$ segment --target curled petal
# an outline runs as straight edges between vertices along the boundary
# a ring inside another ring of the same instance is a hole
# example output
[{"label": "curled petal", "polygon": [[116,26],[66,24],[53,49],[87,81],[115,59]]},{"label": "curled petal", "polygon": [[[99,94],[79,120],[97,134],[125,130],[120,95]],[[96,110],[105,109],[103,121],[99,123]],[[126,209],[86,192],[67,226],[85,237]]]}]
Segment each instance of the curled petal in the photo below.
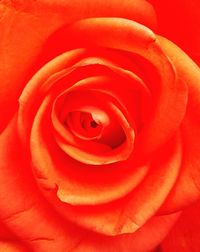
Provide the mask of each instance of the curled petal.
[{"label": "curled petal", "polygon": [[200,195],[200,170],[199,159],[200,147],[199,143],[200,129],[199,127],[200,123],[200,112],[199,114],[200,108],[200,71],[196,64],[180,49],[175,45],[171,42],[166,39],[159,37],[160,42],[163,48],[172,60],[176,66],[178,76],[185,81],[187,85],[189,90],[187,108],[185,116],[182,122],[180,130],[182,136],[183,152],[184,152],[180,176],[177,181],[176,184],[162,208],[163,211],[170,212],[181,208],[190,204],[194,201],[199,199]]},{"label": "curled petal", "polygon": [[[40,108],[34,122],[31,135],[31,151],[34,167],[39,184],[44,186],[42,187],[51,189],[53,194],[55,194],[56,185],[58,192],[58,196],[64,201],[74,205],[87,204],[95,205],[100,203],[107,202],[120,197],[125,194],[138,184],[145,175],[148,169],[147,166],[135,168],[134,171],[126,162],[122,165],[115,165],[110,167],[106,166],[105,167],[101,166],[99,168],[82,164],[72,159],[60,150],[52,137],[53,133],[51,127],[51,123],[47,121],[50,119],[49,112],[50,107],[48,103],[48,99],[46,99]],[[101,187],[101,194],[97,193]],[[100,154],[98,159],[100,159],[102,154]],[[68,154],[69,149],[65,150]],[[88,162],[87,160],[82,163]],[[85,155],[90,155],[86,153]]]},{"label": "curled petal", "polygon": [[[176,181],[179,172],[182,154],[180,138],[177,136],[176,140],[171,142],[160,151],[150,165],[149,173],[145,177],[141,183],[131,192],[121,199],[106,204],[98,205],[92,207],[88,206],[70,206],[58,204],[53,204],[59,212],[74,222],[98,232],[109,235],[113,235],[136,232],[146,221],[156,213],[165,200],[171,189]],[[156,159],[158,155],[160,159]],[[79,215],[79,218],[74,217]],[[168,150],[166,154],[166,149]]]},{"label": "curled petal", "polygon": [[[69,24],[79,19],[97,16],[120,16],[136,20],[151,27],[155,27],[155,14],[153,8],[148,2],[141,0],[131,2],[127,1],[120,2],[116,1],[101,1],[97,0],[91,1],[85,0],[80,3],[79,1],[50,1],[42,0],[38,1],[1,1],[0,6],[1,17],[0,24],[1,35],[0,54],[1,58],[0,71],[1,94],[0,92],[0,109],[2,118],[0,127],[1,131],[17,109],[17,99],[27,82],[33,74],[36,71],[51,58],[59,54],[55,49],[55,43],[58,50],[63,48],[64,44],[59,38],[49,43],[53,50],[48,45],[44,45],[50,35],[64,25]],[[23,54],[23,58],[18,56]],[[5,112],[5,106],[7,109]]]},{"label": "curled petal", "polygon": [[[150,62],[156,67],[160,77],[160,84],[156,92],[157,101],[155,104],[155,111],[154,115],[151,119],[149,124],[145,127],[144,131],[138,139],[138,145],[139,153],[143,150],[146,155],[154,151],[164,143],[169,140],[175,131],[179,126],[184,116],[187,102],[187,87],[183,81],[179,81],[177,78],[175,69],[172,63],[162,50],[155,34],[148,28],[142,25],[132,21],[119,18],[95,18],[91,19],[87,19],[76,22],[71,26],[66,28],[66,31],[70,33],[69,47],[73,48],[77,46],[83,47],[94,46],[99,46],[122,50],[138,54]],[[170,120],[166,117],[166,113],[171,116]],[[125,31],[122,34],[121,30]],[[136,151],[136,156],[139,155]],[[102,36],[103,33],[106,36]]]},{"label": "curled petal", "polygon": [[[21,143],[14,129],[16,129],[16,118],[12,120],[12,121],[1,136],[0,146],[1,164],[0,189],[0,219],[27,247],[27,251],[29,247],[38,252],[55,250],[57,249],[61,251],[66,249],[66,245],[69,249],[73,249],[79,241],[83,234],[81,229],[75,231],[74,228],[70,223],[63,223],[63,219],[58,216],[53,210],[49,208],[47,201],[42,196],[34,180],[31,169],[29,155],[19,143]],[[75,235],[70,236],[74,231]],[[26,152],[26,159],[24,155]]]}]

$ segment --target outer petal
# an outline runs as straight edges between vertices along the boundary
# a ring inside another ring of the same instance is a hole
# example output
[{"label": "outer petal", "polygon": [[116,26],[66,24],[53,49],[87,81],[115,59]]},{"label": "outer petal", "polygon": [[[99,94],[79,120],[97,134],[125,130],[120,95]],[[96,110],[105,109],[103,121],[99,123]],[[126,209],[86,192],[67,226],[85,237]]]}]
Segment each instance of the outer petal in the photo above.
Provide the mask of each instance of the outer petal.
[{"label": "outer petal", "polygon": [[191,202],[200,198],[200,165],[199,161],[200,145],[200,81],[200,70],[198,67],[184,52],[171,42],[159,36],[159,40],[163,49],[166,53],[169,56],[176,66],[178,76],[186,82],[189,88],[189,92],[187,110],[184,119],[182,123],[181,128],[183,143],[183,149],[184,149],[182,166],[179,178],[176,183],[176,184],[162,208],[163,211],[173,211],[187,205],[191,204]]},{"label": "outer petal", "polygon": [[[164,216],[154,217],[150,220],[140,229],[136,233],[121,235],[113,237],[98,235],[89,236],[85,237],[82,241],[76,248],[75,252],[81,252],[85,251],[96,252],[114,252],[118,251],[123,252],[147,252],[154,251],[155,247],[160,244],[160,243],[169,231],[176,221],[180,214],[180,213],[173,214]],[[83,251],[83,243],[85,249]]]},{"label": "outer petal", "polygon": [[152,0],[148,0],[152,4],[155,9],[157,15],[158,21],[158,34],[166,37],[174,42],[178,45],[184,50],[200,65],[200,20],[199,16],[200,10],[200,0],[182,0],[168,1]]},{"label": "outer petal", "polygon": [[200,244],[199,234],[200,226],[200,220],[199,216],[200,210],[200,202],[198,202],[198,203],[186,209],[185,210],[175,226],[174,227],[170,233],[164,241],[161,246],[163,252],[199,252]]},{"label": "outer petal", "polygon": [[[102,1],[98,0],[90,1],[91,0],[79,1],[48,1],[44,0],[36,1],[20,1],[1,1],[0,4],[0,75],[0,103],[1,121],[0,130],[4,127],[17,107],[17,99],[27,81],[40,66],[40,62],[45,61],[40,55],[39,62],[36,60],[40,52],[44,49],[43,47],[46,40],[55,30],[76,20],[83,18],[97,16],[117,16],[136,20],[151,27],[155,22],[155,17],[151,5],[144,0],[126,1]],[[57,44],[59,41],[53,41]]]},{"label": "outer petal", "polygon": [[4,241],[0,241],[0,251],[5,252],[30,252],[32,251],[28,250],[28,248],[24,246],[17,242]]},{"label": "outer petal", "polygon": [[[52,208],[48,203],[41,195],[33,181],[31,170],[24,157],[24,151],[20,148],[15,149],[19,144],[19,139],[13,133],[13,125],[11,124],[1,136],[1,154],[3,154],[1,165],[0,188],[0,218],[28,247],[24,250],[28,252],[29,247],[37,252],[56,251],[62,252],[69,251],[77,251],[113,252],[119,250],[121,252],[131,251],[140,252],[146,252],[147,249],[153,249],[165,236],[178,217],[179,213],[166,216],[155,217],[151,220],[135,233],[113,237],[101,235],[97,233],[84,229],[69,222],[64,221]],[[22,252],[24,248],[14,244],[3,243],[2,246],[4,252]],[[143,245],[145,236],[145,248]],[[6,197],[3,195],[6,191]]]},{"label": "outer petal", "polygon": [[[82,237],[84,232],[80,229],[76,230],[68,223],[63,223],[62,219],[49,207],[47,202],[42,196],[34,182],[28,160],[28,154],[22,148],[15,148],[19,144],[19,140],[13,129],[13,122],[7,128],[1,136],[0,147],[1,162],[0,167],[1,176],[0,179],[0,220],[21,240],[36,251],[40,252],[49,251],[67,251],[64,249],[73,249]],[[26,159],[23,155],[26,153]]]}]

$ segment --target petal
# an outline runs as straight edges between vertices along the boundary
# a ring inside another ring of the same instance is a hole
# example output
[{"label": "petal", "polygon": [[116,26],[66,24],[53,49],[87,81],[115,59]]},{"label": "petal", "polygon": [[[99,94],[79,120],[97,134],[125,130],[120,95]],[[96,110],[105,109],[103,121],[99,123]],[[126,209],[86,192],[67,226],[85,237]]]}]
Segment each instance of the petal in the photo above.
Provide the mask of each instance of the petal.
[{"label": "petal", "polygon": [[155,0],[149,0],[148,2],[152,3],[153,6],[157,15],[158,21],[158,28],[157,33],[169,39],[175,43],[179,46],[197,62],[197,64],[200,64],[200,20],[199,16],[200,8],[200,2],[197,0],[188,1],[188,0],[163,1]]},{"label": "petal", "polygon": [[[1,121],[0,130],[2,130],[11,117],[13,113],[17,108],[17,99],[26,83],[37,69],[49,58],[44,52],[43,57],[40,53],[45,50],[50,51],[47,45],[43,46],[48,37],[54,32],[62,26],[83,18],[95,16],[117,16],[135,19],[139,22],[146,24],[150,26],[154,26],[155,18],[153,10],[151,6],[148,2],[141,0],[131,2],[127,1],[120,2],[116,1],[104,1],[95,0],[93,1],[85,0],[80,3],[79,1],[51,1],[42,0],[29,2],[21,1],[1,1],[0,6],[1,17],[0,24],[1,35],[0,52],[1,59],[0,70],[0,104],[1,118],[5,118]],[[55,48],[55,44],[58,45],[59,38],[49,44]],[[62,45],[57,46],[62,48]]]},{"label": "petal", "polygon": [[[155,112],[149,123],[138,138],[138,147],[136,152],[137,160],[139,155],[141,156],[141,151],[144,152],[144,156],[154,151],[169,139],[179,126],[183,118],[185,112],[187,100],[187,87],[183,81],[179,81],[177,78],[174,66],[163,52],[155,35],[150,29],[136,22],[120,18],[89,18],[76,22],[71,26],[67,27],[65,32],[70,33],[70,37],[67,41],[69,48],[80,47],[92,47],[97,46],[121,50],[139,55],[140,56],[152,64],[156,69],[159,75],[159,83],[148,83],[150,88],[154,89],[155,107]],[[106,37],[102,36],[103,33]]]},{"label": "petal", "polygon": [[175,186],[171,192],[168,199],[162,207],[162,211],[174,211],[192,203],[194,201],[199,199],[200,195],[200,164],[199,160],[200,146],[200,105],[200,70],[196,64],[180,49],[174,44],[163,37],[158,37],[163,49],[175,64],[178,76],[185,81],[188,87],[189,92],[187,108],[185,116],[181,126],[181,130],[183,149],[183,160],[180,175],[177,181]]},{"label": "petal", "polygon": [[21,146],[19,139],[15,133],[16,125],[14,119],[1,136],[0,147],[1,172],[0,181],[0,219],[20,240],[35,250],[41,252],[55,250],[65,251],[66,248],[70,250],[74,248],[85,233],[82,229],[75,230],[71,224],[62,220],[49,206],[46,200],[42,196],[35,183],[31,169],[29,155]]},{"label": "petal", "polygon": [[[54,198],[52,193],[47,196],[59,213],[75,223],[82,226],[93,230],[97,232],[113,236],[119,234],[132,233],[144,225],[144,223],[154,215],[163,203],[169,193],[177,178],[180,166],[181,158],[181,144],[178,135],[177,138],[172,140],[167,146],[164,146],[154,158],[155,158],[150,165],[149,173],[144,178],[142,182],[132,191],[121,199],[106,204],[90,206],[72,206],[63,204]],[[127,165],[130,165],[130,159]]]},{"label": "petal", "polygon": [[[144,84],[133,72],[138,72],[137,67],[132,62],[127,55],[122,53],[111,50],[99,50],[99,48],[95,50],[88,50],[80,49],[72,50],[60,55],[51,61],[38,71],[27,84],[22,93],[19,100],[20,105],[18,115],[19,113],[19,124],[20,134],[22,138],[28,137],[29,131],[35,114],[39,105],[47,92],[57,82],[62,81],[62,78],[66,76],[66,83],[63,78],[63,83],[60,93],[65,89],[70,87],[83,78],[95,75],[105,74],[110,76],[111,72],[115,72],[112,75],[117,74],[115,78],[117,77],[126,82],[129,83],[129,89],[136,90],[140,90],[145,93],[149,92]],[[86,71],[73,71],[77,68],[96,64],[97,65],[107,65],[108,70],[103,69],[93,66],[92,69],[85,67]],[[120,82],[114,90],[118,89],[121,84]],[[110,84],[105,90],[111,90]],[[72,72],[72,76],[69,80],[67,78]],[[143,99],[147,100],[147,93]],[[38,99],[35,99],[36,95]]]},{"label": "petal", "polygon": [[27,246],[25,246],[19,242],[5,241],[0,241],[0,251],[7,252],[31,252],[31,250],[29,250]]},{"label": "petal", "polygon": [[[118,198],[134,188],[141,180],[148,170],[148,166],[136,167],[135,169],[126,162],[121,165],[106,167],[108,166],[98,168],[85,166],[70,159],[67,155],[63,156],[63,152],[58,149],[55,144],[55,139],[51,138],[56,134],[52,132],[48,115],[50,112],[52,104],[48,100],[44,98],[47,91],[56,96],[56,94],[67,88],[71,90],[84,90],[84,85],[78,85],[79,78],[84,79],[92,74],[101,73],[116,79],[115,85],[120,80],[124,82],[123,87],[118,86],[114,88],[114,91],[119,93],[121,87],[122,93],[126,83],[129,91],[137,89],[146,94],[148,90],[145,86],[142,81],[129,71],[113,65],[102,58],[105,53],[100,55],[100,59],[92,57],[88,57],[84,50],[74,50],[63,54],[50,62],[33,77],[27,85],[20,98],[20,106],[18,116],[19,128],[18,126],[19,133],[28,146],[30,130],[32,126],[31,143],[31,152],[38,180],[43,183],[46,187],[55,188],[55,183],[57,184],[60,192],[65,191],[66,197],[70,203],[75,204],[76,199],[83,202],[89,202],[95,204],[100,201],[104,202]],[[63,66],[65,74],[69,74],[62,80],[56,82],[59,72],[49,77],[48,75],[62,69]],[[79,62],[69,69],[65,69],[69,64],[73,63],[74,59],[78,60],[81,55],[87,58]],[[124,66],[131,65],[125,64],[122,55],[117,57],[117,64],[122,61]],[[43,105],[35,118],[34,126],[33,124],[35,112],[40,106],[43,99]],[[101,89],[105,91],[112,89],[112,81],[108,86]],[[111,60],[110,54],[115,57],[114,51],[108,50],[109,55],[108,59]],[[101,195],[97,192],[101,186]],[[51,81],[55,82],[56,89],[52,84]],[[43,108],[48,111],[43,114]],[[132,104],[133,98],[129,95]],[[98,91],[98,84],[95,90]],[[107,94],[112,95],[111,91]],[[124,115],[119,117],[123,119]],[[71,87],[76,82],[78,83]],[[96,177],[94,172],[96,170]],[[73,69],[74,73],[71,73]],[[76,100],[72,99],[76,103]],[[102,65],[104,62],[105,66]]]},{"label": "petal", "polygon": [[[151,220],[139,230],[135,234],[131,234],[113,237],[101,235],[97,233],[91,232],[78,226],[73,225],[71,222],[67,222],[57,215],[57,214],[41,195],[34,183],[30,165],[25,159],[23,150],[20,146],[20,141],[14,133],[14,121],[1,136],[1,153],[2,157],[0,183],[0,192],[6,192],[6,198],[4,193],[0,193],[0,218],[26,245],[25,252],[29,248],[39,252],[56,250],[61,251],[91,251],[102,251],[109,252],[116,251],[119,247],[121,252],[126,252],[127,249],[140,252],[144,249],[144,252],[148,249],[153,249],[165,236],[177,218],[179,214],[173,214],[168,216],[156,217]],[[19,248],[23,251],[23,247],[15,243],[11,246],[3,243],[3,250],[6,246],[10,249]]]},{"label": "petal", "polygon": [[199,252],[200,244],[199,234],[200,228],[200,220],[199,216],[200,210],[200,202],[196,202],[198,203],[192,205],[184,210],[180,218],[169,234],[166,238],[161,245],[161,248],[163,252],[195,252]]},{"label": "petal", "polygon": [[[36,173],[36,178],[43,189],[46,188],[55,189],[56,184],[58,188],[57,194],[62,201],[75,205],[84,204],[94,205],[107,202],[117,198],[119,198],[126,194],[136,186],[142,179],[145,175],[148,169],[147,166],[134,168],[126,161],[120,165],[113,164],[112,166],[107,166],[104,164],[98,167],[83,164],[89,160],[82,163],[80,163],[70,158],[67,154],[69,150],[67,150],[65,154],[56,143],[55,139],[52,137],[55,133],[52,131],[49,113],[48,109],[52,107],[48,104],[45,99],[35,118],[31,134],[31,142],[30,149],[34,166],[34,169]],[[103,156],[100,152],[99,154],[99,159]],[[51,193],[55,193],[54,189]]]},{"label": "petal", "polygon": [[164,216],[154,217],[147,222],[144,226],[134,233],[130,234],[119,235],[114,237],[105,236],[101,235],[96,235],[88,236],[84,239],[82,241],[76,248],[76,252],[80,252],[84,251],[82,246],[84,245],[85,251],[110,252],[120,251],[121,252],[125,252],[129,251],[140,252],[154,251],[155,247],[160,244],[160,243],[175,223],[179,217],[180,213],[173,214]]}]

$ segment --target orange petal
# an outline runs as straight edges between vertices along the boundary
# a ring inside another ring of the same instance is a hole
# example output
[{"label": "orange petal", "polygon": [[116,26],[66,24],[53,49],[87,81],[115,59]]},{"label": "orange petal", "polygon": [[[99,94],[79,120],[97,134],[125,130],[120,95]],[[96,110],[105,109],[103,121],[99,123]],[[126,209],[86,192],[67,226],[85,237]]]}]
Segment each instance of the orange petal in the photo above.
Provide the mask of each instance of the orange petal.
[{"label": "orange petal", "polygon": [[[0,62],[0,101],[1,121],[0,130],[3,129],[17,108],[17,100],[23,88],[35,71],[41,67],[45,62],[49,60],[49,56],[45,53],[41,54],[45,48],[49,51],[47,45],[44,45],[50,35],[62,26],[83,18],[98,16],[116,16],[133,19],[153,27],[155,23],[155,17],[153,9],[151,5],[145,1],[141,0],[136,0],[132,2],[126,1],[122,3],[118,1],[113,1],[85,0],[80,3],[78,0],[74,1],[51,1],[42,0],[29,2],[21,1],[1,1],[0,6],[1,17],[0,24],[1,35],[0,54],[1,58]],[[50,46],[57,49],[63,47],[62,40],[58,40],[51,41]],[[58,47],[58,41],[60,44]]]},{"label": "orange petal", "polygon": [[34,180],[32,172],[28,153],[21,147],[19,137],[15,134],[16,126],[16,121],[13,120],[1,136],[0,147],[1,170],[0,183],[0,218],[3,223],[21,240],[36,251],[41,252],[55,250],[57,249],[63,251],[66,249],[73,249],[79,241],[84,233],[83,233],[81,229],[75,230],[73,226],[70,223],[66,222],[55,213],[49,206],[46,200],[42,196]]},{"label": "orange petal", "polygon": [[31,250],[29,250],[28,246],[26,246],[20,243],[21,242],[5,241],[0,241],[0,251],[5,252],[31,252]]},{"label": "orange petal", "polygon": [[200,98],[200,70],[198,67],[184,52],[171,42],[159,36],[159,40],[163,49],[175,64],[177,72],[178,77],[185,81],[188,87],[189,93],[186,114],[181,126],[181,130],[183,149],[183,158],[181,170],[180,175],[177,181],[175,186],[171,192],[167,200],[160,211],[174,211],[192,203],[194,201],[199,199],[200,195],[200,165],[199,161],[200,145]]},{"label": "orange petal", "polygon": [[[155,217],[134,234],[121,235],[116,237],[106,236],[83,229],[79,226],[73,226],[71,222],[64,221],[52,208],[47,202],[45,198],[41,197],[41,193],[35,185],[29,162],[25,161],[23,149],[19,145],[19,140],[14,133],[16,126],[14,122],[1,136],[1,156],[2,163],[0,181],[0,192],[6,192],[6,198],[4,193],[1,193],[0,208],[0,216],[3,221],[27,246],[25,251],[28,251],[28,248],[40,252],[56,250],[61,251],[69,250],[82,251],[104,251],[108,252],[115,251],[120,248],[120,252],[126,252],[127,250],[140,251],[145,251],[148,249],[152,249],[157,246],[164,237],[178,217],[177,213],[172,215],[159,217]],[[7,248],[19,248],[23,251],[18,245],[13,244]],[[4,250],[6,246],[4,242],[2,246]]]},{"label": "orange petal", "polygon": [[[87,159],[82,163],[76,161],[70,158],[67,154],[70,148],[74,148],[69,146],[65,154],[57,145],[53,136],[55,134],[51,128],[50,115],[51,105],[50,107],[48,99],[45,99],[38,112],[35,118],[31,134],[31,144],[30,149],[34,166],[34,170],[36,171],[36,177],[41,185],[45,188],[56,189],[55,185],[57,186],[58,194],[61,200],[74,205],[87,204],[94,205],[107,202],[121,197],[134,188],[142,179],[145,175],[148,169],[148,166],[132,168],[127,161],[118,165],[115,164],[108,166],[104,164],[98,167],[84,164],[89,161]],[[97,158],[101,159],[102,153]],[[101,187],[101,194],[98,193]],[[54,189],[51,194],[55,194]]]},{"label": "orange petal", "polygon": [[[141,183],[131,192],[121,199],[111,202],[111,203],[93,206],[69,206],[64,204],[60,204],[56,200],[54,205],[59,212],[67,218],[80,225],[93,230],[104,234],[113,235],[135,232],[139,228],[150,218],[156,213],[166,198],[174,184],[177,178],[179,171],[181,160],[181,145],[179,137],[177,135],[177,139],[174,139],[160,150],[159,154],[155,155],[154,160],[150,165],[149,173],[145,177]],[[131,163],[129,159],[128,166]]]},{"label": "orange petal", "polygon": [[[187,87],[184,82],[176,79],[176,73],[173,65],[168,58],[163,52],[155,35],[151,30],[144,26],[133,21],[119,18],[90,18],[75,22],[73,25],[66,28],[66,32],[70,33],[70,37],[67,41],[69,47],[73,48],[77,46],[82,47],[88,47],[99,46],[131,52],[139,55],[148,61],[157,69],[160,78],[160,82],[155,93],[155,97],[158,101],[155,105],[155,113],[150,122],[138,138],[138,152],[136,152],[136,156],[142,151],[146,155],[154,151],[168,140],[179,126],[183,118],[185,112],[187,100]],[[166,117],[166,113],[170,118]],[[154,85],[150,83],[149,86]],[[106,36],[102,36],[103,33]]]},{"label": "orange petal", "polygon": [[[77,252],[82,252],[84,247],[86,251],[98,251],[111,252],[116,251],[125,252],[129,251],[140,252],[154,251],[154,250],[160,243],[167,234],[179,217],[180,213],[173,214],[164,216],[154,217],[147,222],[144,226],[134,233],[114,236],[106,236],[94,234],[90,236],[88,236],[84,239],[82,241],[76,249]],[[170,250],[165,252],[172,251]]]}]

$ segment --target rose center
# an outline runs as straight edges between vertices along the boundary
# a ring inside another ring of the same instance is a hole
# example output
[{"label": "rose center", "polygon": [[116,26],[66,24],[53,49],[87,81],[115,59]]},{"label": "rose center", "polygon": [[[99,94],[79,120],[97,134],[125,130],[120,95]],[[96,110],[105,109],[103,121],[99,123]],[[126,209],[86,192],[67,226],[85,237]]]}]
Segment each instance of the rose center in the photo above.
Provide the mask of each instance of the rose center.
[{"label": "rose center", "polygon": [[98,125],[95,121],[91,121],[90,124],[91,127],[94,128],[98,127]]},{"label": "rose center", "polygon": [[68,113],[65,124],[66,124],[66,126],[75,136],[80,138],[86,140],[96,139],[100,137],[102,132],[103,127],[101,123],[102,122],[97,122],[93,117],[92,113],[81,111],[72,111]]}]

